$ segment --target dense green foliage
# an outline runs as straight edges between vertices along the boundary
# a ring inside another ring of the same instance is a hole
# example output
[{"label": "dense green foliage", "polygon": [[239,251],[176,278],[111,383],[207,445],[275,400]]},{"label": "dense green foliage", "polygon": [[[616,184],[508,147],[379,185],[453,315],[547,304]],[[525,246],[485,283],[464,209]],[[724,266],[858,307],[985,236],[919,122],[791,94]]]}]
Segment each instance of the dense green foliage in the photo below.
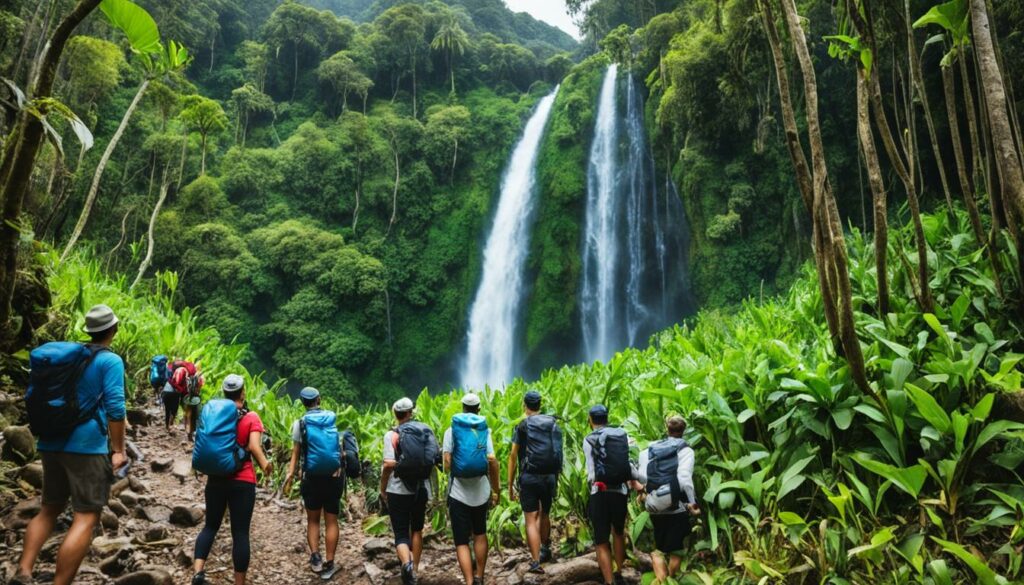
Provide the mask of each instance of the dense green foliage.
[{"label": "dense green foliage", "polygon": [[[455,2],[295,2],[294,1],[141,2],[159,24],[162,38],[184,42],[195,58],[185,73],[151,83],[107,166],[82,240],[113,269],[134,273],[146,251],[147,220],[164,190],[170,193],[155,219],[152,270],[175,270],[180,274],[179,301],[197,308],[201,322],[248,344],[247,364],[298,384],[313,384],[346,401],[386,400],[406,390],[451,381],[455,354],[464,337],[468,305],[479,271],[478,245],[508,153],[537,97],[567,72],[575,42],[559,30],[507,9],[500,0],[463,0]],[[46,149],[27,206],[37,236],[61,244],[74,225],[98,160],[145,75],[140,58],[124,51],[124,37],[99,20],[88,20],[72,40],[62,64],[57,94],[97,135],[97,148],[59,161]],[[10,26],[33,23],[25,38],[35,41],[42,23],[35,2],[21,2],[2,13]],[[28,69],[11,43],[0,61],[17,82],[26,78]]]},{"label": "dense green foliage", "polygon": [[[885,411],[857,389],[841,359],[835,355],[821,313],[821,297],[811,269],[805,267],[788,295],[761,303],[747,302],[738,313],[704,312],[692,324],[661,333],[649,349],[623,351],[608,363],[551,370],[534,383],[515,382],[505,393],[485,393],[483,410],[499,440],[505,438],[522,415],[520,400],[526,388],[539,389],[546,398],[544,410],[560,415],[566,428],[566,467],[554,513],[563,549],[568,553],[588,547],[585,468],[578,446],[586,432],[586,410],[596,401],[609,405],[613,424],[623,425],[641,446],[661,436],[664,413],[679,412],[690,422],[687,437],[698,453],[696,480],[705,513],[691,546],[713,553],[703,560],[688,557],[684,582],[748,582],[805,575],[816,581],[867,583],[884,577],[899,582],[999,582],[1022,577],[1019,548],[1024,494],[1017,471],[1024,458],[1024,422],[1020,398],[1022,333],[1007,307],[994,298],[994,284],[962,214],[953,225],[946,215],[926,216],[928,243],[934,254],[936,314],[922,314],[906,294],[894,296],[893,312],[880,318],[861,310],[857,324],[874,387],[886,397]],[[199,328],[191,310],[178,315],[172,307],[178,279],[172,274],[160,274],[155,292],[129,294],[124,280],[112,281],[92,262],[76,259],[58,268],[51,279],[58,308],[72,315],[73,330],[91,302],[109,301],[125,323],[115,343],[142,387],[149,355],[166,349],[197,359],[212,381],[239,369],[243,347],[219,345],[215,331]],[[278,458],[287,458],[289,424],[302,410],[250,376],[249,403],[266,421]],[[385,410],[359,411],[341,408],[342,425],[355,429],[370,460],[379,461],[381,436],[391,423]],[[876,285],[870,244],[855,234],[851,248],[854,297],[859,308],[869,307]],[[435,396],[423,391],[417,402],[417,417],[440,431],[459,408],[459,393]],[[503,501],[489,519],[491,540],[510,545],[522,537],[517,503]],[[641,549],[648,547],[647,515],[631,505],[630,538]],[[890,274],[895,291],[910,287],[902,271]],[[432,516],[436,530],[446,525],[441,507]],[[496,441],[499,459],[508,456],[506,440]],[[366,529],[378,530],[382,523],[370,519]]]}]

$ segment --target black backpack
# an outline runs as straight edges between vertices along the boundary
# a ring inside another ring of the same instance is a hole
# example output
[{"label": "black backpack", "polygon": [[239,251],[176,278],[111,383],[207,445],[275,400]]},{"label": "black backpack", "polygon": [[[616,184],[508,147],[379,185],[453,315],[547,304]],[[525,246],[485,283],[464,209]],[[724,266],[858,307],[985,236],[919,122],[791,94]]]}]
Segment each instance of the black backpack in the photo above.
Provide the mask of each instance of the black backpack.
[{"label": "black backpack", "polygon": [[34,435],[44,438],[56,438],[68,436],[81,424],[91,419],[96,418],[102,433],[106,435],[106,427],[98,417],[98,407],[102,397],[98,396],[91,404],[79,404],[78,384],[87,368],[99,354],[110,349],[103,346],[68,342],[51,342],[30,351],[30,381],[25,396],[26,407],[30,429]]},{"label": "black backpack", "polygon": [[618,487],[631,479],[631,470],[629,458],[629,446],[627,433],[621,428],[604,427],[593,432],[586,439],[591,446],[592,457],[594,465],[595,481],[601,482],[612,488]]},{"label": "black backpack", "polygon": [[664,440],[651,444],[648,448],[647,482],[646,491],[652,493],[662,486],[667,485],[671,487],[673,505],[678,503],[681,498],[681,488],[678,482],[678,453],[689,446],[684,439],[671,437]]},{"label": "black backpack", "polygon": [[441,463],[441,452],[433,431],[426,425],[417,421],[411,421],[400,425],[395,431],[398,435],[398,443],[396,451],[397,462],[394,473],[409,489],[414,489],[418,482],[429,479],[432,469]]},{"label": "black backpack", "polygon": [[362,474],[362,470],[357,439],[355,435],[352,431],[345,431],[342,436],[342,446],[343,462],[345,470],[345,475],[349,478],[359,478]]},{"label": "black backpack", "polygon": [[525,458],[523,466],[523,472],[541,475],[557,474],[561,473],[563,460],[562,432],[554,417],[547,415],[534,415],[526,418],[522,424],[526,434],[525,449]]}]

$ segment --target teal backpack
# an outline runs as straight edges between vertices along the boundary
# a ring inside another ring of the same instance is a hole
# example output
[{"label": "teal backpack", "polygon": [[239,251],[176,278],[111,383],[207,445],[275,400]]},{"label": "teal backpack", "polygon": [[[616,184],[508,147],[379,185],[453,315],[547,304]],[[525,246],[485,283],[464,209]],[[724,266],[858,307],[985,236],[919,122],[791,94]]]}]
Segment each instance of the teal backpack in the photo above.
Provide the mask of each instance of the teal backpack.
[{"label": "teal backpack", "polygon": [[226,399],[215,399],[208,402],[201,411],[193,451],[192,466],[195,471],[211,476],[229,476],[241,470],[244,463],[250,456],[247,450],[238,444],[237,439],[239,421],[246,411],[239,409],[234,401]]},{"label": "teal backpack", "polygon": [[342,457],[339,432],[336,426],[336,416],[334,412],[319,410],[307,412],[300,420],[300,428],[302,436],[303,470],[304,474],[316,476],[331,476],[342,467]]},{"label": "teal backpack", "polygon": [[489,433],[486,419],[480,415],[469,413],[461,413],[454,416],[452,420],[452,476],[460,478],[470,478],[479,477],[487,474],[488,468],[487,449]]}]

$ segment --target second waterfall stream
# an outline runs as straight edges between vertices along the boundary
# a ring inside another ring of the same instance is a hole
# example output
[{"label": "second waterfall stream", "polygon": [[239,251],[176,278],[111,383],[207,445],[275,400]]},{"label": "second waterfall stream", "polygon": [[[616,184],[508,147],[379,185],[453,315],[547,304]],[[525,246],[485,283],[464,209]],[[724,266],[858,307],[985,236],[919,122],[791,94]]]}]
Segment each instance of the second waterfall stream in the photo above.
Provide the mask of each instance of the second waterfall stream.
[{"label": "second waterfall stream", "polygon": [[503,181],[492,227],[484,247],[482,277],[471,307],[466,351],[460,377],[463,388],[481,389],[486,385],[500,387],[511,381],[518,372],[520,356],[519,344],[522,305],[525,292],[525,268],[536,199],[536,160],[558,90],[557,86],[553,92],[540,100],[511,156]]}]

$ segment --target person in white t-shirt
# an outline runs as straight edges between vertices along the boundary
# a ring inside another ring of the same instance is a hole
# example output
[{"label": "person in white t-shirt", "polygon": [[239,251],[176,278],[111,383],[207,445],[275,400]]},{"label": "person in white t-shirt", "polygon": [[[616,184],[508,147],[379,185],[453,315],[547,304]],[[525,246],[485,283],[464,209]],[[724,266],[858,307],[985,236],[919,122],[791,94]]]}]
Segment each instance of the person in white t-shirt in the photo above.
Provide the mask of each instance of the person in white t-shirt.
[{"label": "person in white t-shirt", "polygon": [[[466,430],[453,434],[453,428],[447,429],[443,437],[442,448],[445,472],[450,474],[448,502],[449,514],[458,561],[467,585],[483,585],[488,546],[486,533],[487,515],[489,507],[497,505],[500,491],[498,466],[490,430],[486,428],[486,421],[479,417],[480,399],[476,394],[468,393],[462,398],[463,414],[453,417],[453,427],[457,425]],[[476,459],[472,464],[482,463],[482,455],[486,460],[486,465],[481,474],[475,475],[482,469],[459,470],[455,458],[463,460]],[[476,571],[474,575],[470,543],[471,539],[476,561]]]}]

